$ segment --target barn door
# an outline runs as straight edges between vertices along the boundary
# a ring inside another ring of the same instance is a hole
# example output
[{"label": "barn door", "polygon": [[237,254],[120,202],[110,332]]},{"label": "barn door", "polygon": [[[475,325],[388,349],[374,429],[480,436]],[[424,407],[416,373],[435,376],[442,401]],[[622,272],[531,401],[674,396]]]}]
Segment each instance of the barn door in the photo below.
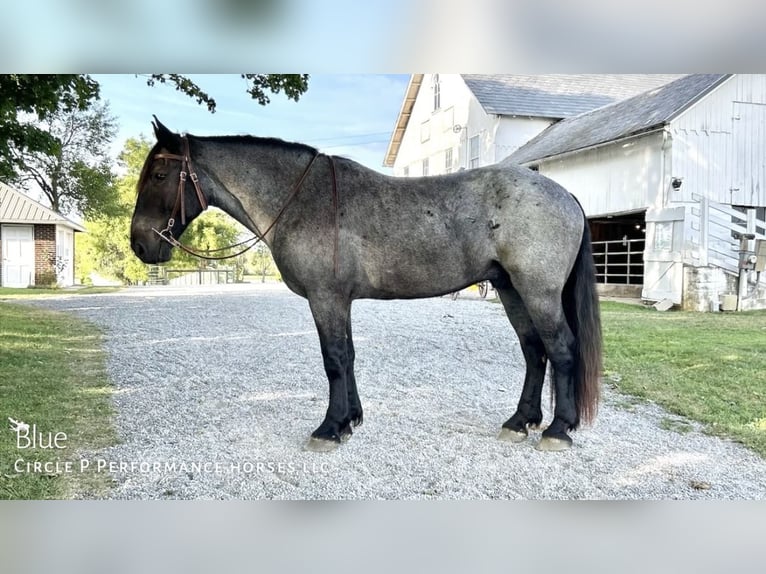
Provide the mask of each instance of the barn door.
[{"label": "barn door", "polygon": [[763,143],[766,139],[766,105],[753,103],[733,102],[732,130],[733,154],[732,162],[733,176],[730,204],[734,205],[747,206],[761,206],[766,205],[766,158],[763,154]]},{"label": "barn door", "polygon": [[684,216],[684,208],[667,208],[658,210],[648,210],[646,217],[646,249],[644,255],[644,282],[642,292],[642,298],[653,301],[668,299],[677,304],[681,304],[683,289],[683,270],[682,247]]},{"label": "barn door", "polygon": [[34,228],[30,225],[3,225],[0,231],[2,238],[2,285],[6,287],[26,287],[34,283]]},{"label": "barn door", "polygon": [[58,284],[62,286],[70,286],[74,284],[74,279],[73,250],[74,242],[73,231],[70,229],[59,227],[57,229],[56,248],[57,260],[56,264]]}]

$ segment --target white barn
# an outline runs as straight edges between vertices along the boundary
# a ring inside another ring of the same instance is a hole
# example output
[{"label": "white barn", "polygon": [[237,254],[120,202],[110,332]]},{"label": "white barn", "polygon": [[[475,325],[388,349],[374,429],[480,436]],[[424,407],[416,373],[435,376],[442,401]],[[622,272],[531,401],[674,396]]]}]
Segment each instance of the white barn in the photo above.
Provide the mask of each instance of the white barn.
[{"label": "white barn", "polygon": [[[520,163],[557,181],[580,199],[590,221],[601,291],[642,297],[649,301],[667,300],[690,309],[706,310],[718,307],[725,295],[740,294],[740,308],[766,307],[766,289],[758,274],[747,271],[746,281],[739,282],[739,233],[751,233],[764,240],[766,209],[766,75],[713,74],[699,75],[583,75],[503,76],[413,74],[383,163],[399,176],[434,175],[506,161]],[[756,245],[752,240],[744,246],[752,250]]]},{"label": "white barn", "polygon": [[394,175],[405,176],[435,175],[497,163],[557,121],[624,99],[676,79],[679,75],[504,75],[416,74],[411,76],[393,134],[384,161],[384,166],[392,167]]},{"label": "white barn", "polygon": [[[511,154],[506,160],[528,166],[557,181],[578,197],[591,221],[594,240],[602,244],[596,259],[604,283],[639,285],[642,298],[654,301],[667,299],[688,309],[707,310],[718,305],[724,295],[738,293],[740,233],[753,233],[758,239],[766,238],[766,75],[693,74],[628,99],[556,123]],[[755,273],[750,272],[741,308],[766,307],[766,289]],[[606,264],[611,248],[612,266]]]},{"label": "white barn", "polygon": [[83,227],[35,201],[24,194],[0,182],[0,259],[3,263],[0,267],[0,287],[26,287],[35,285],[56,283],[60,286],[70,286],[74,284],[74,233],[86,231]]}]

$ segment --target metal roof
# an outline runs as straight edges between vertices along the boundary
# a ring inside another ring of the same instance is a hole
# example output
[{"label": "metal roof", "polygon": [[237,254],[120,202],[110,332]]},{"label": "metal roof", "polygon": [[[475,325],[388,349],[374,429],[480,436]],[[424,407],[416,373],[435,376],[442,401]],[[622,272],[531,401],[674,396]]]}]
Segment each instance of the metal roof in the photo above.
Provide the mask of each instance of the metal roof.
[{"label": "metal roof", "polygon": [[730,76],[725,74],[695,74],[684,76],[672,82],[624,100],[555,123],[503,160],[521,164],[592,147],[662,127]]},{"label": "metal roof", "polygon": [[484,75],[462,74],[463,80],[487,113],[502,115],[511,115],[560,119],[573,116],[635,95],[678,79],[681,75],[655,74],[560,74],[538,75]]},{"label": "metal roof", "polygon": [[0,182],[0,223],[31,224],[55,224],[67,226],[77,231],[85,231],[84,227],[76,223],[46,207],[22,193]]}]

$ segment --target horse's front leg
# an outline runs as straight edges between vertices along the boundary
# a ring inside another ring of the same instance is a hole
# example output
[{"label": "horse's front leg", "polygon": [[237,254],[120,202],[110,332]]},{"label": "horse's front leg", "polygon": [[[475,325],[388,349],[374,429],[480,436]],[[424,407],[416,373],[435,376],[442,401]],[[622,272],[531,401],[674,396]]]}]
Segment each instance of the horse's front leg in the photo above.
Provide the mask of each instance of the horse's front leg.
[{"label": "horse's front leg", "polygon": [[339,295],[325,292],[309,296],[309,302],[318,332],[324,365],[329,384],[329,404],[324,421],[312,434],[307,446],[308,451],[329,451],[335,448],[352,433],[349,412],[349,393],[348,380],[349,366],[348,323],[350,319],[350,301]]}]

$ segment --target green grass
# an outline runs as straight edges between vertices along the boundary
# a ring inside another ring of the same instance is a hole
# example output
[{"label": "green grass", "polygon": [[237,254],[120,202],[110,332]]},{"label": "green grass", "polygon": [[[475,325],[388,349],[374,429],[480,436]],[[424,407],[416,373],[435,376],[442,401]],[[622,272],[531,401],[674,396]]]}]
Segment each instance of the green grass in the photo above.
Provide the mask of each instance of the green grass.
[{"label": "green grass", "polygon": [[[0,303],[0,499],[51,499],[98,496],[108,489],[108,475],[79,471],[79,453],[86,449],[98,449],[115,443],[116,436],[111,426],[112,411],[110,397],[112,390],[107,376],[100,332],[93,326],[69,315],[8,303]],[[17,449],[15,434],[9,428],[8,416],[35,426],[42,432],[63,432],[67,434],[66,450]],[[73,461],[75,473],[17,472],[13,466],[20,457],[25,461]]]},{"label": "green grass", "polygon": [[122,287],[94,286],[87,287],[67,288],[14,288],[0,287],[0,299],[13,299],[44,296],[51,295],[69,295],[104,294],[119,291]]},{"label": "green grass", "polygon": [[[661,312],[636,306],[605,302],[601,305],[604,340],[605,381],[622,392],[655,402],[674,414],[680,415],[703,423],[707,432],[735,439],[766,458],[766,311],[735,313],[715,313]],[[661,426],[677,432],[689,432],[689,425],[668,417]]]}]

